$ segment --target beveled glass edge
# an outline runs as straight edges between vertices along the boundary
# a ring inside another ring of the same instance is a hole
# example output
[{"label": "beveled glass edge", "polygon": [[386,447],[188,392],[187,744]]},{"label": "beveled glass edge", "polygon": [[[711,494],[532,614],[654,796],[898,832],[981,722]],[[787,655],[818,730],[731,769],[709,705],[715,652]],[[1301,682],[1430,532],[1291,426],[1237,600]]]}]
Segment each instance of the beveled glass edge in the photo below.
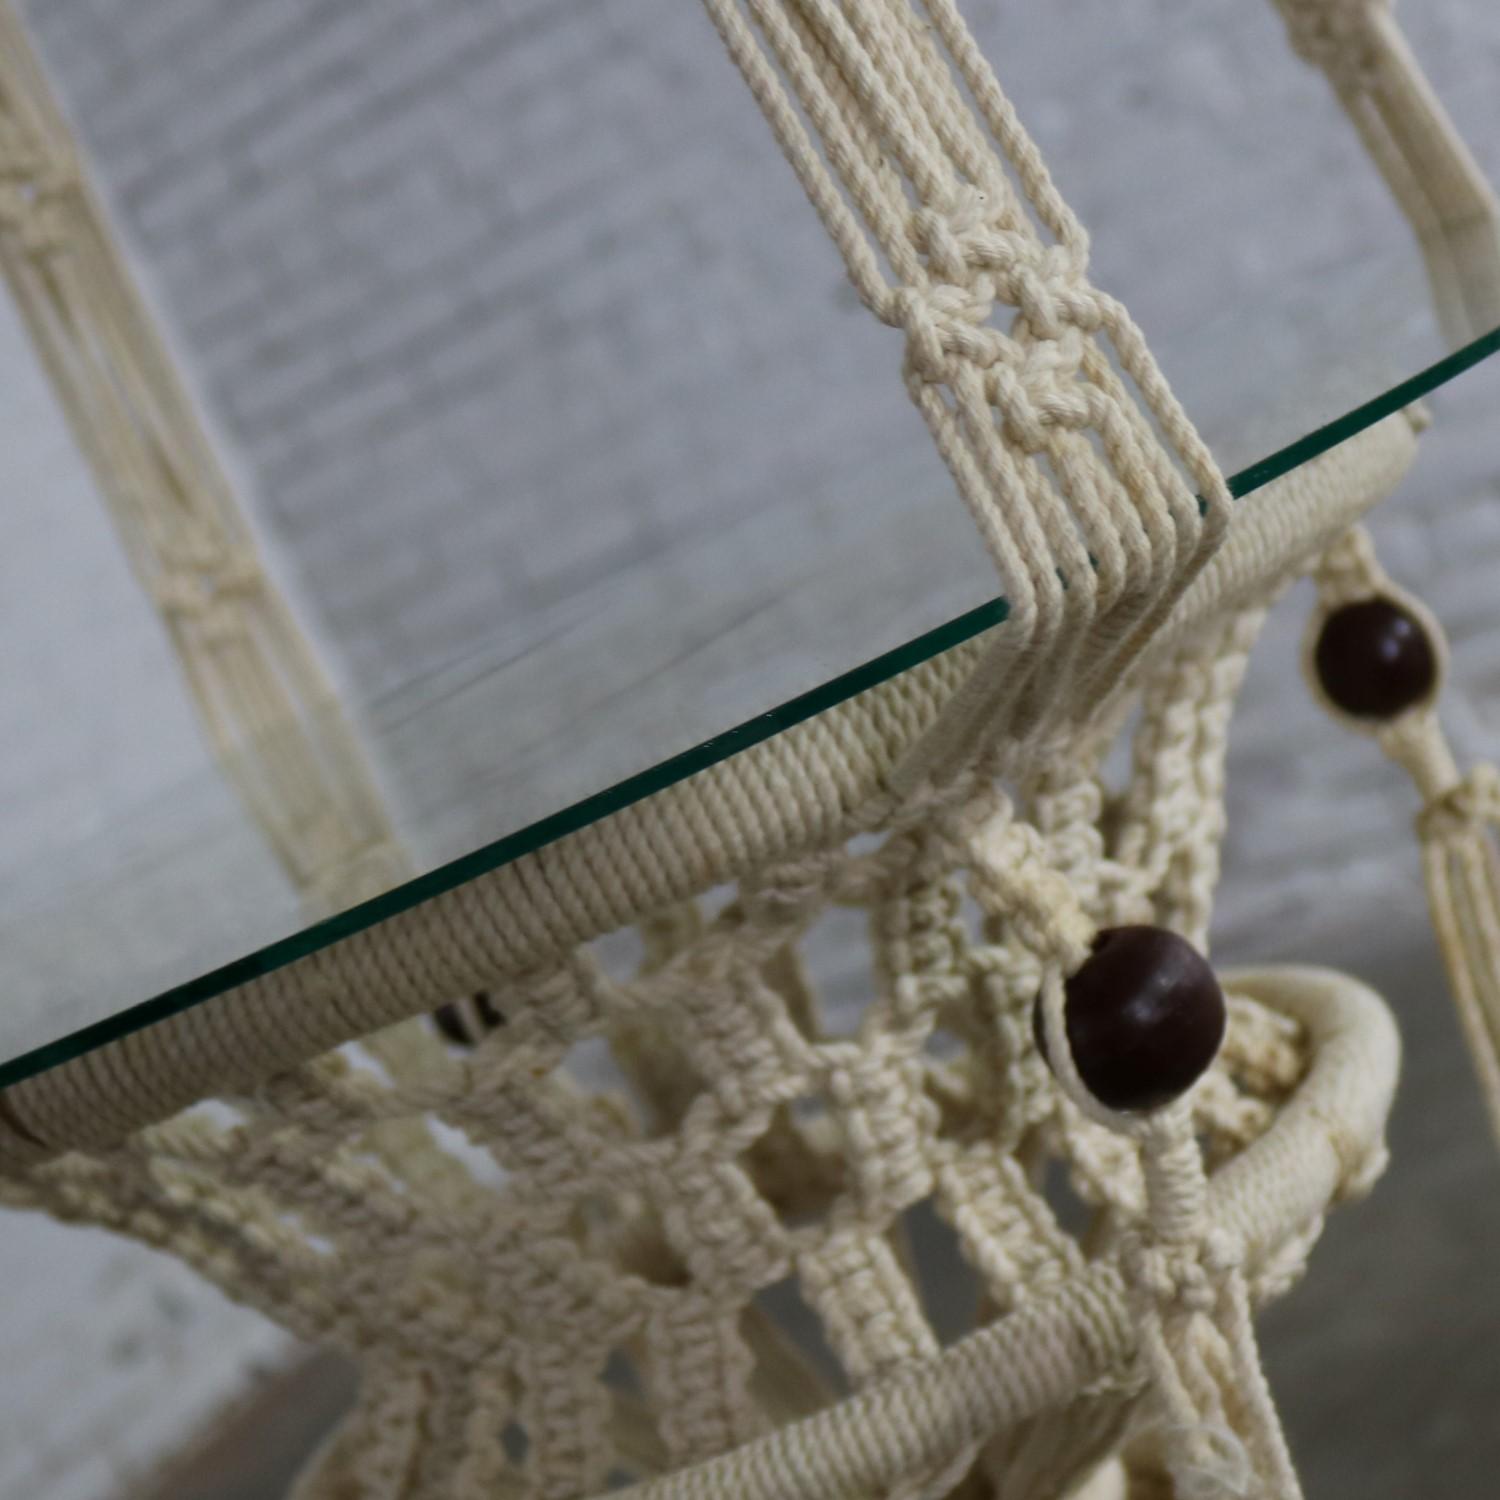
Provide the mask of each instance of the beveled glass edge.
[{"label": "beveled glass edge", "polygon": [[[1004,622],[1009,605],[997,597],[782,704],[499,839],[315,924],[60,1038],[0,1063],[0,1090],[225,993],[370,927],[595,823],[828,710]],[[1474,340],[1401,383],[1228,478],[1235,499],[1245,497],[1353,437],[1500,352],[1500,328]]]}]

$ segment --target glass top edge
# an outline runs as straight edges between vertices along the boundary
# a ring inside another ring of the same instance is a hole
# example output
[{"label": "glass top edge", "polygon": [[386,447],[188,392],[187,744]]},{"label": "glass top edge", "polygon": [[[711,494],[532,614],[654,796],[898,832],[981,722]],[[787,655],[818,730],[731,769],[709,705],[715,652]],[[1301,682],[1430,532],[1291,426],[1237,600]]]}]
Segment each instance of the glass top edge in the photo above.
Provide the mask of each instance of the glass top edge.
[{"label": "glass top edge", "polygon": [[[107,1017],[0,1063],[0,1089],[5,1089],[109,1043],[144,1029],[376,925],[463,884],[543,848],[745,751],[1003,623],[1009,611],[1005,599],[997,597],[800,695],[498,839],[345,910]],[[1476,338],[1402,382],[1229,477],[1228,485],[1235,498],[1246,497],[1371,427],[1500,352],[1499,327]]]},{"label": "glass top edge", "polygon": [[1003,623],[1010,612],[1006,599],[999,596],[802,694],[537,821],[336,914],[103,1019],[0,1063],[0,1090],[103,1045],[143,1029],[363,931],[609,817],[835,707]]}]

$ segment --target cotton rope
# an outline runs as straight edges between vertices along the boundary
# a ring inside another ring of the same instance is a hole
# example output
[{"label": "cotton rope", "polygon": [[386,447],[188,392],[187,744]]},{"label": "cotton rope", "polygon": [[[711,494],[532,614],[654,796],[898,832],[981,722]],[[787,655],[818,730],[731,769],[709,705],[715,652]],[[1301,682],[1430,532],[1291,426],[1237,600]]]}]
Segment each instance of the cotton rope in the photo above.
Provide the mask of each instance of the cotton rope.
[{"label": "cotton rope", "polygon": [[[300,896],[306,921],[321,919],[398,885],[414,872],[394,833],[355,734],[309,642],[269,576],[223,468],[86,179],[68,128],[16,13],[0,0],[0,268],[72,432],[86,457],[137,578],[158,611],[215,758]],[[412,1068],[432,1046],[423,1025],[384,1035],[376,1045],[387,1067]],[[392,1130],[382,1145],[399,1162],[406,1130]]]},{"label": "cotton rope", "polygon": [[1500,326],[1500,203],[1432,88],[1395,21],[1390,0],[1272,0],[1286,21],[1293,46],[1304,58],[1325,71],[1343,107],[1416,234],[1423,251],[1439,320],[1450,343],[1456,348]]},{"label": "cotton rope", "polygon": [[71,136],[18,18],[8,3],[0,4],[0,268],[139,579],[160,613],[214,753],[305,903],[309,921],[396,885],[408,872],[350,726],[311,648],[269,578],[219,461],[109,231],[103,210],[85,180]]}]

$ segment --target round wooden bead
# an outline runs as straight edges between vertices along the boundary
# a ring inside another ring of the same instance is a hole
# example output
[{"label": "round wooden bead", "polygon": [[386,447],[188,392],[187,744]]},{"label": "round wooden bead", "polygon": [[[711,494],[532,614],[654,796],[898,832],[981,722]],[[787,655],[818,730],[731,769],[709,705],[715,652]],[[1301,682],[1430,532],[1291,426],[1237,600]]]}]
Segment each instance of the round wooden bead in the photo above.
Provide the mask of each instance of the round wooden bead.
[{"label": "round wooden bead", "polygon": [[1437,652],[1421,622],[1392,599],[1376,597],[1341,606],[1327,617],[1317,639],[1314,658],[1318,679],[1329,700],[1345,713],[1364,719],[1389,720],[1430,698],[1438,682]]},{"label": "round wooden bead", "polygon": [[460,1001],[447,1004],[432,1014],[432,1020],[441,1034],[457,1046],[475,1047],[490,1032],[504,1025],[504,1017],[495,1006],[488,993],[481,991]]},{"label": "round wooden bead", "polygon": [[[1097,934],[1090,957],[1065,983],[1064,1023],[1074,1065],[1082,1082],[1100,1103],[1115,1111],[1142,1112],[1157,1109],[1183,1094],[1210,1067],[1224,1036],[1227,1012],[1222,992],[1208,961],[1186,940],[1164,928],[1133,926],[1105,930]],[[1034,1010],[1034,1031],[1043,1057],[1048,1056],[1040,998]]]}]

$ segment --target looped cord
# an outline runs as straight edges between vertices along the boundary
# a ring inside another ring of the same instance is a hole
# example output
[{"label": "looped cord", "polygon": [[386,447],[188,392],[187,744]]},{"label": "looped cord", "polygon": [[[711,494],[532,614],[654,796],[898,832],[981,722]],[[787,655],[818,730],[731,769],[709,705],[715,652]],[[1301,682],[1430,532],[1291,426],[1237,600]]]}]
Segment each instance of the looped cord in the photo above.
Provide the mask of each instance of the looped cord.
[{"label": "looped cord", "polygon": [[1045,841],[1034,827],[1017,819],[1010,799],[993,787],[956,810],[941,812],[937,821],[937,835],[969,871],[972,892],[983,910],[1002,913],[1020,942],[1059,975],[1074,972],[1087,958],[1094,935],[1094,925],[1082,908],[1070,881],[1051,865]]},{"label": "looped cord", "polygon": [[1183,1495],[1215,1500],[1231,1497],[1296,1500],[1301,1491],[1260,1363],[1253,1332],[1243,1246],[1230,1232],[1209,1222],[1203,1154],[1194,1134],[1190,1096],[1155,1114],[1136,1115],[1110,1110],[1093,1097],[1077,1071],[1066,1034],[1064,981],[1087,957],[1094,931],[1069,882],[1046,864],[1039,834],[1013,818],[1009,802],[996,792],[987,802],[939,824],[967,864],[980,908],[1002,913],[1043,962],[1042,1021],[1051,1067],[1065,1096],[1089,1119],[1138,1144],[1146,1189],[1145,1214],[1124,1235],[1120,1248],[1122,1269],[1135,1295],[1144,1357],[1161,1412],[1167,1462]]},{"label": "looped cord", "polygon": [[1161,1303],[1175,1303],[1195,1312],[1211,1313],[1219,1301],[1222,1280],[1243,1266],[1243,1250],[1226,1231],[1210,1228],[1196,1244],[1157,1244],[1136,1233],[1122,1245],[1122,1256],[1129,1279]]}]

